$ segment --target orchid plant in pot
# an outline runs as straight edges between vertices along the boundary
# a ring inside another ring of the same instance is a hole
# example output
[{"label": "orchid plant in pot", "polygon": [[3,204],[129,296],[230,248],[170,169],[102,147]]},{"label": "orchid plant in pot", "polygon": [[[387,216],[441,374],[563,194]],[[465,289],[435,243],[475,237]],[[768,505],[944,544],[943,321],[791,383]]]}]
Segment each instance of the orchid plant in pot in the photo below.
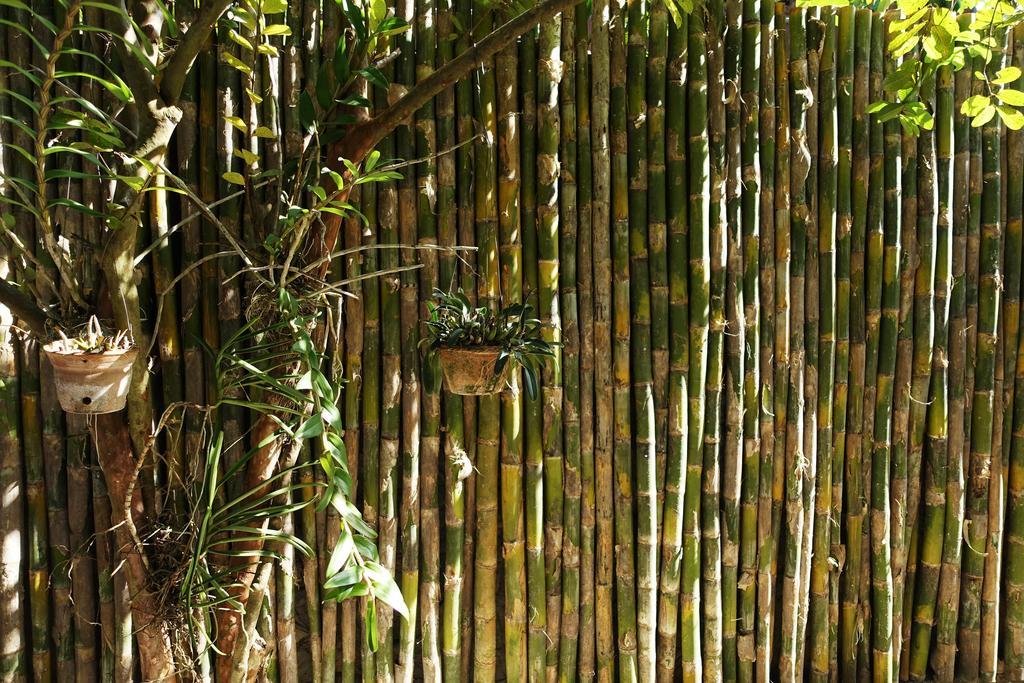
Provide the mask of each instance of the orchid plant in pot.
[{"label": "orchid plant in pot", "polygon": [[453,393],[463,395],[484,395],[498,393],[508,385],[512,369],[522,367],[525,387],[530,397],[535,398],[539,392],[539,375],[546,358],[553,356],[553,345],[541,337],[542,323],[534,317],[530,304],[514,304],[495,310],[485,306],[474,306],[462,290],[448,293],[435,288],[432,302],[428,302],[427,336],[428,354],[436,354],[448,389]]},{"label": "orchid plant in pot", "polygon": [[96,316],[92,316],[81,333],[69,338],[62,330],[58,330],[59,338],[47,344],[44,349],[53,367],[58,399],[63,409],[68,413],[99,414],[121,411],[125,405],[137,350],[130,335],[124,330],[110,335],[104,332]]}]

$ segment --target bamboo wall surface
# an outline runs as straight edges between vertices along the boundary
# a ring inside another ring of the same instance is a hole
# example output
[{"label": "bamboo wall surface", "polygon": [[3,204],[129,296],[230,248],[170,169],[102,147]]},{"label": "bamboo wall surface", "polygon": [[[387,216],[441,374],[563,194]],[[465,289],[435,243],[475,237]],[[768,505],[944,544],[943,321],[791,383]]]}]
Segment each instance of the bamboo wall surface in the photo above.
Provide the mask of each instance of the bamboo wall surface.
[{"label": "bamboo wall surface", "polygon": [[[935,91],[922,94],[935,112],[935,129],[913,136],[866,113],[895,64],[885,54],[885,19],[864,8],[799,10],[756,0],[715,0],[677,25],[663,3],[595,0],[530,34],[439,97],[380,146],[383,158],[424,159],[396,182],[362,186],[352,199],[369,221],[346,220],[343,244],[474,246],[476,251],[380,248],[338,260],[338,277],[422,262],[424,268],[357,282],[337,315],[344,329],[332,356],[345,377],[343,411],[358,499],[411,608],[408,624],[381,607],[381,648],[368,651],[358,602],[320,604],[320,578],[337,536],[330,512],[301,511],[283,523],[317,549],[310,560],[285,549],[259,631],[274,646],[270,680],[698,680],[1018,680],[1024,677],[1024,397],[1024,336],[1020,330],[1024,197],[1024,135],[992,122],[973,129],[959,105],[983,86],[970,70],[940,72]],[[0,364],[0,680],[130,680],[135,670],[128,595],[109,528],[111,511],[83,418],[64,415],[56,404],[49,367],[34,342],[14,340],[4,318]],[[480,303],[531,301],[560,347],[543,372],[541,394],[465,398],[440,391],[438,369],[422,359],[420,318],[434,286],[463,288]],[[152,398],[159,410],[175,401],[203,402],[212,379],[202,343],[215,347],[242,324],[247,283],[231,259],[208,260],[173,287],[159,332]],[[220,41],[201,57],[188,87],[174,155],[177,172],[208,202],[223,194],[237,132],[221,118],[244,108],[236,72],[219,66]],[[298,150],[297,93],[342,30],[333,3],[295,0],[287,12],[293,31],[260,83],[280,99],[282,136],[267,152],[287,159]],[[469,43],[459,28],[496,20],[471,0],[399,0],[397,9],[413,26],[388,69],[397,84],[416,82]],[[147,314],[174,274],[218,249],[213,224],[193,220],[139,266]],[[153,235],[195,210],[181,194],[156,193],[148,209]],[[194,456],[202,424],[186,420],[162,450]],[[1016,31],[994,60],[1024,66],[1024,31]],[[238,201],[215,208],[225,225],[251,235]],[[227,443],[245,436],[249,417],[224,409]],[[5,60],[32,52],[21,33],[0,45]],[[70,183],[67,191],[87,202],[97,188]],[[150,486],[166,474],[162,465],[142,471]],[[87,215],[73,229],[98,231]]]}]

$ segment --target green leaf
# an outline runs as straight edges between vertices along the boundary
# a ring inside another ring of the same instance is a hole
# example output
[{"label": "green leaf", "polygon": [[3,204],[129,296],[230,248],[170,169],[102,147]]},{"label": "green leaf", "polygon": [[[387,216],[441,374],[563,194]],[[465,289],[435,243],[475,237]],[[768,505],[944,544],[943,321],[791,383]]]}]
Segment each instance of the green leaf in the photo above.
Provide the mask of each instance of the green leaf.
[{"label": "green leaf", "polygon": [[996,108],[1003,123],[1012,130],[1021,130],[1024,126],[1024,113],[1014,108],[1002,105],[998,105]]},{"label": "green leaf", "polygon": [[991,121],[994,117],[996,113],[996,109],[994,105],[989,105],[974,117],[970,125],[975,128],[983,126]]},{"label": "green leaf", "polygon": [[961,113],[973,118],[983,111],[990,103],[990,97],[981,95],[975,95],[965,100],[961,107]]},{"label": "green leaf", "polygon": [[286,36],[291,35],[291,29],[287,25],[281,24],[272,24],[267,26],[263,30],[263,34],[267,36],[275,36],[279,35]]},{"label": "green leaf", "polygon": [[997,98],[1004,104],[1015,106],[1024,106],[1024,92],[1009,88],[1001,88],[996,94]]},{"label": "green leaf", "polygon": [[1022,73],[1021,69],[1015,66],[1008,66],[998,71],[995,78],[990,82],[996,85],[1003,85],[1011,83],[1015,81],[1020,77]]},{"label": "green leaf", "polygon": [[245,180],[241,173],[230,171],[222,174],[222,178],[227,182],[231,184],[245,186]]}]

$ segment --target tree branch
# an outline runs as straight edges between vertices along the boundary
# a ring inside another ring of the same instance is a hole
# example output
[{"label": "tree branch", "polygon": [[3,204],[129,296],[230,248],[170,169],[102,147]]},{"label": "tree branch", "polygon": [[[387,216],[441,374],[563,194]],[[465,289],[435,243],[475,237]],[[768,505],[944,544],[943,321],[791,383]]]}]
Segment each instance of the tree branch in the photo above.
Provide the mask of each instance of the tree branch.
[{"label": "tree branch", "polygon": [[170,58],[164,66],[160,86],[160,94],[165,103],[169,105],[176,104],[179,98],[188,74],[196,57],[202,50],[215,26],[216,22],[232,3],[232,0],[216,0],[209,3],[203,3],[195,20],[185,33]]},{"label": "tree branch", "polygon": [[38,337],[43,338],[46,334],[46,324],[52,318],[32,300],[33,299],[5,280],[0,280],[0,303],[8,308],[14,316]]},{"label": "tree branch", "polygon": [[354,162],[359,162],[388,134],[438,94],[466,76],[486,60],[512,43],[520,36],[541,22],[548,20],[564,10],[579,4],[581,0],[544,0],[495,29],[482,39],[418,83],[396,102],[374,117],[353,127],[340,142],[337,148],[340,156]]}]

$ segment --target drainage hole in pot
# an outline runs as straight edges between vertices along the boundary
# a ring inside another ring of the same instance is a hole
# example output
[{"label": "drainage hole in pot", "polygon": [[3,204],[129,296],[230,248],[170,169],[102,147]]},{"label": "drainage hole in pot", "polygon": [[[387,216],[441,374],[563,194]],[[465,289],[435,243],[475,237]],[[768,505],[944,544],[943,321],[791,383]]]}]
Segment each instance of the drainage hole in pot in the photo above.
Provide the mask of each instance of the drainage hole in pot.
[{"label": "drainage hole in pot", "polygon": [[90,405],[92,401],[91,397],[84,397],[81,402],[85,405]]}]

